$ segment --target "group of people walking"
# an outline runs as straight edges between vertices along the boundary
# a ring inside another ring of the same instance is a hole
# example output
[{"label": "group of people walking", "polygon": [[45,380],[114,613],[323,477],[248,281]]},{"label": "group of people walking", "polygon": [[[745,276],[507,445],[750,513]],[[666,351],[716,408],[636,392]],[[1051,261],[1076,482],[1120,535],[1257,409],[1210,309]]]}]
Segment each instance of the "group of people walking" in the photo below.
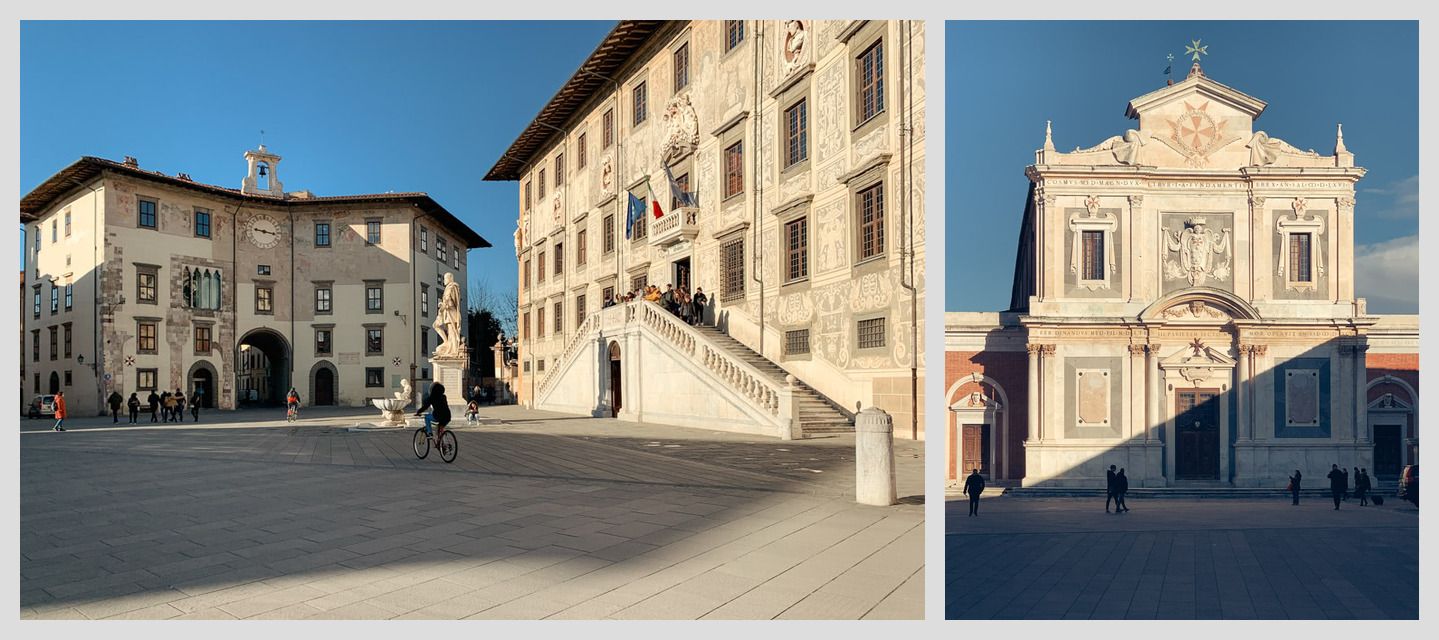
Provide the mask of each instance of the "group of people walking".
[{"label": "group of people walking", "polygon": [[127,401],[117,392],[112,392],[106,400],[112,414],[112,423],[118,423],[122,406],[128,409],[129,424],[139,423],[139,417],[142,410],[148,409],[151,423],[160,422],[183,422],[187,406],[194,421],[198,422],[201,405],[203,401],[203,389],[196,389],[192,397],[187,398],[182,390],[178,388],[172,393],[167,391],[159,394],[152,390],[144,401],[140,400],[137,393],[131,393]]},{"label": "group of people walking", "polygon": [[1114,513],[1129,512],[1125,499],[1129,487],[1129,483],[1124,468],[1119,468],[1116,473],[1116,465],[1110,465],[1107,471],[1107,493],[1105,509],[1106,513],[1110,513],[1110,502],[1114,503]]},{"label": "group of people walking", "polygon": [[705,311],[708,304],[708,297],[699,286],[692,295],[685,286],[677,288],[670,283],[663,292],[657,285],[649,285],[624,294],[616,298],[607,296],[601,307],[606,308],[640,299],[659,304],[676,316],[680,317],[686,324],[699,325],[705,322]]},{"label": "group of people walking", "polygon": [[[1350,496],[1350,471],[1332,463],[1331,470],[1326,476],[1330,482],[1331,497],[1334,505],[1333,510],[1339,510],[1341,502],[1347,501]],[[1360,506],[1368,506],[1370,502],[1369,494],[1373,487],[1373,481],[1366,468],[1354,467],[1353,472],[1353,496],[1359,500]],[[1299,470],[1295,470],[1294,475],[1290,477],[1290,487],[1293,498],[1293,504],[1297,506],[1301,475]],[[1376,497],[1376,505],[1380,501]]]}]

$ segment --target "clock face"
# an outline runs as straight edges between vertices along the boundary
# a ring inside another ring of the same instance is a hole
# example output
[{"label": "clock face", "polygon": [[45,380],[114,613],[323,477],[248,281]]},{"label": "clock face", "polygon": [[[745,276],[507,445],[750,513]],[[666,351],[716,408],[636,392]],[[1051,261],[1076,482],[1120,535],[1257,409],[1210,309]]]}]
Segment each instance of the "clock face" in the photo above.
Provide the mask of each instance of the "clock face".
[{"label": "clock face", "polygon": [[246,238],[255,246],[262,249],[272,248],[278,244],[281,232],[279,224],[272,218],[263,214],[256,214],[250,218],[246,225]]}]

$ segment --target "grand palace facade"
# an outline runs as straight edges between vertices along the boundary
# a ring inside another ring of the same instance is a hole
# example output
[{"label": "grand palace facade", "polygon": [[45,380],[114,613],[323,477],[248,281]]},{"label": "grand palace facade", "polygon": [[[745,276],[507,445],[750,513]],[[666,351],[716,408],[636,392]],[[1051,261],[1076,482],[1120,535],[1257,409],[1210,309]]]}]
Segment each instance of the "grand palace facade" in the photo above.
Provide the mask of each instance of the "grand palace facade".
[{"label": "grand palace facade", "polygon": [[[494,164],[485,179],[518,182],[515,255],[519,265],[518,401],[544,409],[790,437],[849,429],[857,407],[878,406],[891,414],[900,437],[920,437],[924,267],[924,24],[916,21],[621,21]],[[649,285],[703,291],[710,301],[701,324],[691,327],[653,303],[638,301],[606,307],[605,301]]]},{"label": "grand palace facade", "polygon": [[1125,112],[1138,125],[1093,147],[1060,152],[1048,127],[1028,176],[1010,310],[998,313],[949,313],[946,318],[947,476],[952,482],[975,469],[1002,484],[1045,487],[1102,487],[1108,466],[1124,467],[1134,486],[1282,487],[1295,468],[1318,479],[1333,465],[1368,468],[1384,479],[1418,458],[1418,317],[1372,315],[1355,292],[1355,186],[1365,175],[1338,129],[1330,154],[1303,150],[1254,127],[1266,103],[1207,77],[1196,61],[1186,79],[1131,100]]}]

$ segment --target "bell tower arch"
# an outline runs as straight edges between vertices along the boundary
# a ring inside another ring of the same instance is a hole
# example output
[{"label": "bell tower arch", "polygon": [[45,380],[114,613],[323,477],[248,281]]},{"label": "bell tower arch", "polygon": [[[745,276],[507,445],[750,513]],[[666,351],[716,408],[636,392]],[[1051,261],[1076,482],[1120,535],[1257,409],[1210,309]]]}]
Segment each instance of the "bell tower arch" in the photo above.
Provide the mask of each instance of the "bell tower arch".
[{"label": "bell tower arch", "polygon": [[247,163],[247,175],[242,183],[242,194],[265,195],[280,197],[284,196],[283,186],[278,177],[278,167],[281,157],[268,151],[264,144],[260,144],[258,149],[246,151],[244,155]]}]

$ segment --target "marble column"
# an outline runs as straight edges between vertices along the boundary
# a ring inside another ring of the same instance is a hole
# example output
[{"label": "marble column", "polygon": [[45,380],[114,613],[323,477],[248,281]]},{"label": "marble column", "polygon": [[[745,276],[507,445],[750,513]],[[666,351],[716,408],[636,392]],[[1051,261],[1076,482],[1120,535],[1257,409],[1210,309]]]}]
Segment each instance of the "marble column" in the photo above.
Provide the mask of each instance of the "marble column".
[{"label": "marble column", "polygon": [[1148,430],[1144,423],[1147,417],[1143,415],[1141,411],[1136,411],[1136,398],[1141,399],[1145,398],[1144,387],[1144,359],[1145,349],[1144,345],[1130,344],[1128,350],[1130,355],[1127,375],[1129,397],[1126,406],[1129,412],[1129,431],[1125,435],[1128,442],[1141,437],[1141,433]]},{"label": "marble column", "polygon": [[1041,429],[1039,417],[1040,395],[1039,382],[1039,361],[1040,345],[1031,343],[1026,345],[1028,356],[1027,416],[1027,439],[1031,441],[1040,441],[1044,438]]},{"label": "marble column", "polygon": [[1250,357],[1253,350],[1251,345],[1241,343],[1238,347],[1237,378],[1235,383],[1236,413],[1238,422],[1236,431],[1240,440],[1252,440],[1252,425],[1248,408],[1250,400]]},{"label": "marble column", "polygon": [[1355,441],[1359,443],[1366,443],[1370,441],[1367,420],[1367,388],[1368,384],[1367,375],[1367,362],[1366,353],[1369,345],[1360,343],[1354,345],[1355,394],[1356,394],[1354,426],[1355,430]]},{"label": "marble column", "polygon": [[1162,399],[1163,385],[1159,365],[1160,358],[1159,353],[1161,345],[1157,344],[1148,344],[1148,392],[1146,396],[1146,420],[1145,437],[1146,443],[1153,438],[1153,431],[1158,428],[1160,420],[1160,408]]},{"label": "marble column", "polygon": [[[1044,416],[1048,411],[1049,400],[1046,385],[1050,379],[1052,362],[1056,347],[1052,344],[1040,345],[1039,354],[1039,383],[1041,391],[1038,409],[1040,417],[1040,428],[1043,436],[1047,441],[1055,438],[1056,434],[1050,432],[1045,426]],[[1062,397],[1063,392],[1061,387],[1060,396]]]}]

